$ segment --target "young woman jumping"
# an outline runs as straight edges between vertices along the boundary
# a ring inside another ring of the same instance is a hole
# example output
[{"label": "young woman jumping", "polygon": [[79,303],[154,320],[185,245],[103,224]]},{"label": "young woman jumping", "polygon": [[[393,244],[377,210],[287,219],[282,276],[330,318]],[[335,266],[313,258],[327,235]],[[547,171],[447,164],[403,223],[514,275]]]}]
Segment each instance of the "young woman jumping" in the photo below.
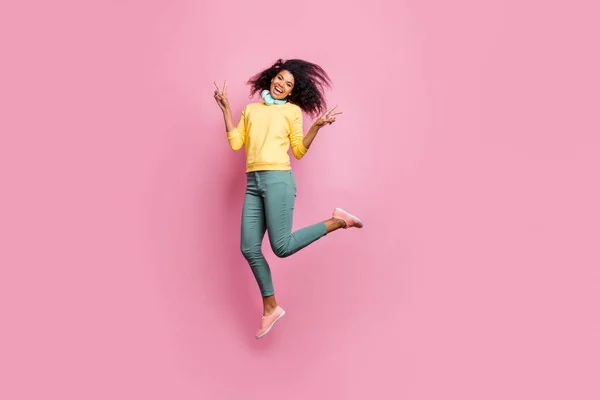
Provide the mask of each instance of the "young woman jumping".
[{"label": "young woman jumping", "polygon": [[[265,232],[269,232],[269,240],[273,251],[279,257],[290,256],[329,233],[340,228],[362,228],[363,224],[360,219],[339,208],[334,209],[332,217],[292,232],[293,213],[296,194],[296,184],[288,153],[290,147],[295,158],[301,159],[307,152],[320,129],[335,122],[336,118],[342,112],[334,112],[337,106],[327,110],[323,87],[330,86],[330,78],[319,65],[299,59],[279,60],[270,67],[252,77],[248,82],[251,88],[251,96],[259,91],[263,101],[247,104],[242,112],[238,125],[234,125],[227,95],[227,81],[220,89],[215,82],[214,98],[223,113],[229,145],[235,152],[244,146],[246,154],[246,190],[242,214],[241,231],[241,252],[249,264],[260,289],[263,300],[263,315],[256,339],[263,337],[286,312],[277,304],[270,269],[261,249]],[[303,130],[303,111],[314,117],[318,116],[305,136]]]}]

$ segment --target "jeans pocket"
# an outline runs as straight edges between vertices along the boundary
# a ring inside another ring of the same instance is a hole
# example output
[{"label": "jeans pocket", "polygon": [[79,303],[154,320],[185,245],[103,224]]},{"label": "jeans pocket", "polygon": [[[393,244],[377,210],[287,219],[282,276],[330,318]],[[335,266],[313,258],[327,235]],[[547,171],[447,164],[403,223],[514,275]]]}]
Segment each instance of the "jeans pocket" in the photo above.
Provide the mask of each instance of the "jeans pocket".
[{"label": "jeans pocket", "polygon": [[296,198],[297,194],[297,186],[295,177],[293,173],[294,172],[290,170],[289,173],[290,181],[294,190],[294,195]]}]

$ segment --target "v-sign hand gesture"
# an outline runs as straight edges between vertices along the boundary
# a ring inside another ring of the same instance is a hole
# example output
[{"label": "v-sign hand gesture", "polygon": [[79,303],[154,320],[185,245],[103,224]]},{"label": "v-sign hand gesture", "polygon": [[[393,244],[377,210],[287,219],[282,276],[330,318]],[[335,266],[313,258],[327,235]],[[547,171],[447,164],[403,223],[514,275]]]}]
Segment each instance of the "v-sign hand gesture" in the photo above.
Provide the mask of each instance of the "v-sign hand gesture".
[{"label": "v-sign hand gesture", "polygon": [[320,128],[321,127],[332,124],[336,119],[336,115],[342,114],[342,112],[335,112],[334,114],[334,110],[337,108],[337,104],[336,106],[330,109],[317,119],[314,124]]},{"label": "v-sign hand gesture", "polygon": [[214,85],[216,89],[214,92],[214,97],[218,105],[221,109],[224,112],[228,110],[229,110],[229,104],[227,96],[227,81],[225,80],[223,87],[223,89],[220,89],[216,83],[214,81]]}]

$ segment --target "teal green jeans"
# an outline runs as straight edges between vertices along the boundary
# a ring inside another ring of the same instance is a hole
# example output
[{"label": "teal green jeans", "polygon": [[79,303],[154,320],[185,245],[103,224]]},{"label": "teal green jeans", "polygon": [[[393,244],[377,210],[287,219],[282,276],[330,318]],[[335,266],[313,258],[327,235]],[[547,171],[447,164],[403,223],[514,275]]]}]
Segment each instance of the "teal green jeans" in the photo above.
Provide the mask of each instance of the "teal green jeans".
[{"label": "teal green jeans", "polygon": [[259,171],[247,173],[247,184],[242,214],[241,237],[241,251],[251,268],[260,289],[262,296],[272,296],[274,292],[270,268],[261,250],[264,236],[267,231],[272,250],[279,257],[287,257],[302,249],[327,234],[324,222],[319,222],[292,232],[292,225],[293,213],[296,195],[296,184],[293,172],[289,171]]}]

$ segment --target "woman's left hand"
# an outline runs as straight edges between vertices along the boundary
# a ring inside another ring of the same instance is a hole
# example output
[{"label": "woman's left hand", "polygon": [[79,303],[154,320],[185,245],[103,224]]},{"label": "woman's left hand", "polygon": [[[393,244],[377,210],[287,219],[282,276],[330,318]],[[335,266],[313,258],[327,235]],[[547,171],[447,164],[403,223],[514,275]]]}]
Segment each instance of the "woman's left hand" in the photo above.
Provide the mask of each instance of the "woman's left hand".
[{"label": "woman's left hand", "polygon": [[326,125],[329,125],[335,122],[337,114],[338,115],[343,113],[341,112],[335,112],[333,111],[337,108],[337,104],[336,106],[332,108],[327,111],[314,122],[314,126],[315,125],[320,128]]}]

